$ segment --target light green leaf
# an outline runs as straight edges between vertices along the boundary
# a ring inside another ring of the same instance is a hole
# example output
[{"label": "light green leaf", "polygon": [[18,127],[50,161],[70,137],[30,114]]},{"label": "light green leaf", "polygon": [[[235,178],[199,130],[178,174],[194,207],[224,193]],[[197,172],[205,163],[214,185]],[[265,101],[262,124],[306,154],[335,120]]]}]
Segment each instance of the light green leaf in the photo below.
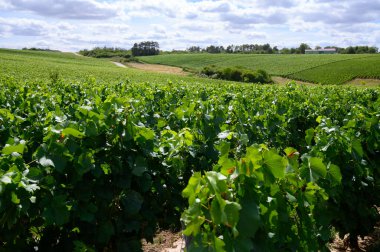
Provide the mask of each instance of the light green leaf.
[{"label": "light green leaf", "polygon": [[314,135],[314,130],[315,129],[311,128],[307,130],[306,129],[305,140],[308,146],[312,146],[311,145]]},{"label": "light green leaf", "polygon": [[17,195],[13,190],[11,193],[11,201],[15,204],[20,204],[20,200]]},{"label": "light green leaf", "polygon": [[9,145],[5,146],[2,150],[2,153],[5,155],[9,155],[15,152],[18,153],[23,154],[25,147],[25,145],[23,144],[18,144],[16,145]]},{"label": "light green leaf", "polygon": [[282,157],[275,152],[276,151],[270,150],[272,151],[268,151],[264,152],[264,163],[265,165],[270,171],[275,178],[282,178],[285,176],[285,172],[287,161]]},{"label": "light green leaf", "polygon": [[85,135],[81,132],[75,129],[71,128],[65,128],[62,132],[62,133],[64,136],[68,136],[70,135],[76,138],[83,138]]}]

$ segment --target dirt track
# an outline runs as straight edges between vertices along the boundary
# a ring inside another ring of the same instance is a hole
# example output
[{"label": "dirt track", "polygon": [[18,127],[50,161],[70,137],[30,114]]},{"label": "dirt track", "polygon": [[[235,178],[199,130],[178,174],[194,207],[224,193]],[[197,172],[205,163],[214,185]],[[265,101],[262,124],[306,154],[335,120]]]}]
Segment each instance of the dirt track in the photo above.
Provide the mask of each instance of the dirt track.
[{"label": "dirt track", "polygon": [[172,74],[181,75],[188,75],[188,73],[184,71],[180,68],[179,67],[175,67],[163,65],[152,64],[134,63],[126,63],[126,65],[132,68],[134,68],[146,71],[155,72]]}]

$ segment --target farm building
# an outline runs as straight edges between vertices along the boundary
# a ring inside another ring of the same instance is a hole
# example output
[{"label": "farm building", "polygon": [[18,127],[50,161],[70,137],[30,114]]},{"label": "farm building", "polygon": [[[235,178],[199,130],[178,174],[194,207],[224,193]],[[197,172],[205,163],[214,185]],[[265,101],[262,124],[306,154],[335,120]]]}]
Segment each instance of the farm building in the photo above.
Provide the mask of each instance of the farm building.
[{"label": "farm building", "polygon": [[335,48],[329,48],[327,49],[308,50],[305,50],[305,54],[333,54],[337,53]]}]

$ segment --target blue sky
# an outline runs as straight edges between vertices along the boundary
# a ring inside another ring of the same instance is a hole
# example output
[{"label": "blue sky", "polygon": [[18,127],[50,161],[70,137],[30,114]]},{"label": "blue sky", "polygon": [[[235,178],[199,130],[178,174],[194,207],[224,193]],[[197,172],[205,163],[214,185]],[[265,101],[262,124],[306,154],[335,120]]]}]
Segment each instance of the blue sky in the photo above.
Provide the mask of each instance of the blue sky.
[{"label": "blue sky", "polygon": [[0,0],[0,48],[36,47],[72,51],[99,46],[109,46],[129,48],[136,42],[148,40],[158,41],[162,49],[169,50],[186,48],[193,45],[204,47],[211,44],[220,45],[251,43],[269,43],[273,46],[284,47],[295,47],[304,42],[313,47],[332,45],[345,47],[352,45],[366,45],[380,47],[380,0],[361,0],[341,1],[319,0],[275,0],[269,1],[257,0],[157,0],[153,1],[121,0]]}]

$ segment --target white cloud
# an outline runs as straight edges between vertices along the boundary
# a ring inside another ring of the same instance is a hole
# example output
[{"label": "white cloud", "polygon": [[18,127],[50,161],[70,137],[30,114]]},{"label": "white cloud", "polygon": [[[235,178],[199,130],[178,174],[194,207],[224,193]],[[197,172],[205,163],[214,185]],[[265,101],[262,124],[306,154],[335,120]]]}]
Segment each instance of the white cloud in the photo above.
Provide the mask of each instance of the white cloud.
[{"label": "white cloud", "polygon": [[116,7],[111,4],[99,2],[92,0],[62,0],[58,1],[50,0],[11,0],[4,2],[11,6],[17,10],[21,10],[30,11],[42,16],[54,17],[58,18],[67,19],[108,19],[113,17],[117,15],[117,11]]},{"label": "white cloud", "polygon": [[75,48],[79,49],[95,46],[109,46],[128,47],[141,40],[157,40],[163,49],[183,49],[192,45],[206,46],[212,44],[224,45],[246,43],[269,43],[280,47],[298,46],[302,41],[311,45],[334,44],[340,46],[363,43],[380,46],[380,0],[344,0],[340,1],[326,0],[276,0],[272,1],[252,0],[144,0],[63,0],[59,1],[47,0],[0,0],[0,45],[17,46],[27,38],[28,43],[45,40],[58,49]]}]

